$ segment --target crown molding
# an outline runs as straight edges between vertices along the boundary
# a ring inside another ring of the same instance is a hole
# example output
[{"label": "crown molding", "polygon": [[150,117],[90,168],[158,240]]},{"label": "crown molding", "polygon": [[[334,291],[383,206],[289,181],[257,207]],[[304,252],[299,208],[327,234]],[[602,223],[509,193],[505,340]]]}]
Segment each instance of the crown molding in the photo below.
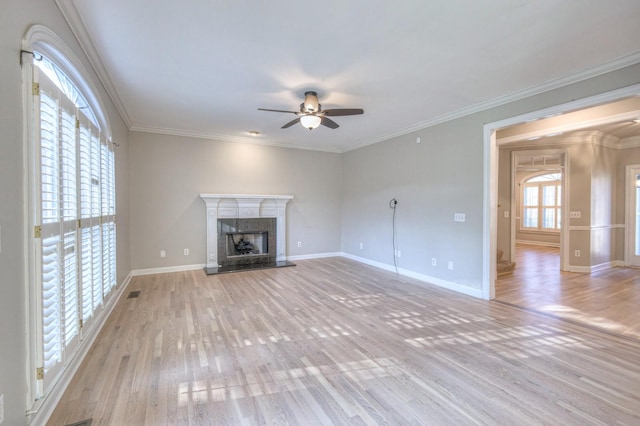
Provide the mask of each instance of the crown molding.
[{"label": "crown molding", "polygon": [[130,129],[133,124],[124,104],[122,101],[114,84],[88,31],[86,26],[72,0],[55,0],[55,2],[84,53],[88,59],[90,64],[108,95],[115,106],[126,126]]},{"label": "crown molding", "polygon": [[620,142],[620,149],[625,149],[636,148],[640,147],[640,136],[632,136],[634,137],[629,137],[621,139]]}]

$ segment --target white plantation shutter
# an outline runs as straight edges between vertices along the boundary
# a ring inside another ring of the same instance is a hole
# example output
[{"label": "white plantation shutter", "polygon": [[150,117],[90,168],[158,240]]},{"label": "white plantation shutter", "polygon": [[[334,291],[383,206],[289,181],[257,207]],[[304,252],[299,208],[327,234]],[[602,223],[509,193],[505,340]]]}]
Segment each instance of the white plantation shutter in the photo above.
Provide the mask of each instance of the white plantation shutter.
[{"label": "white plantation shutter", "polygon": [[90,129],[86,121],[89,120],[81,120],[81,125],[79,133],[79,154],[80,176],[80,197],[81,201],[80,206],[80,214],[83,219],[91,217],[91,190],[92,186],[91,181],[91,141]]},{"label": "white plantation shutter", "polygon": [[40,88],[40,161],[41,167],[40,171],[41,221],[44,224],[58,221],[59,208],[58,204],[59,200],[59,190],[58,169],[59,165],[58,152],[58,112],[57,93],[51,94],[45,91],[44,81]]},{"label": "white plantation shutter", "polygon": [[60,269],[59,236],[48,237],[42,240],[42,287],[43,349],[44,365],[45,371],[50,371],[62,360],[61,323],[61,311],[59,295],[60,279]]},{"label": "white plantation shutter", "polygon": [[60,131],[59,120],[61,107],[57,88],[46,80],[40,83],[40,193],[41,233],[42,237],[41,250],[42,322],[43,347],[42,352],[44,369],[48,372],[55,372],[59,370],[63,350],[62,333],[63,313],[61,289],[62,285],[62,243],[60,215],[61,190],[60,173]]},{"label": "white plantation shutter", "polygon": [[99,225],[91,227],[92,243],[92,282],[93,310],[95,311],[101,304],[103,299],[102,290],[102,252],[101,248],[102,246],[101,229]]},{"label": "white plantation shutter", "polygon": [[86,227],[81,229],[81,261],[82,279],[81,283],[82,293],[82,318],[85,323],[90,319],[93,313],[92,281],[93,277],[92,270],[92,255],[91,232],[91,228]]},{"label": "white plantation shutter", "polygon": [[45,393],[74,354],[80,339],[86,337],[83,330],[96,315],[116,283],[115,222],[115,168],[113,144],[106,140],[95,123],[95,116],[72,83],[48,61],[34,70],[34,80],[39,82],[39,93],[34,93],[35,106],[38,110],[34,115],[38,129],[36,144],[36,186],[35,215],[37,244],[41,309],[38,328],[41,344],[39,362],[43,368]]},{"label": "white plantation shutter", "polygon": [[64,287],[63,291],[64,298],[62,306],[65,317],[63,330],[65,346],[70,346],[73,342],[79,331],[78,312],[78,280],[77,267],[76,244],[76,232],[72,231],[64,235],[64,267],[63,271]]}]

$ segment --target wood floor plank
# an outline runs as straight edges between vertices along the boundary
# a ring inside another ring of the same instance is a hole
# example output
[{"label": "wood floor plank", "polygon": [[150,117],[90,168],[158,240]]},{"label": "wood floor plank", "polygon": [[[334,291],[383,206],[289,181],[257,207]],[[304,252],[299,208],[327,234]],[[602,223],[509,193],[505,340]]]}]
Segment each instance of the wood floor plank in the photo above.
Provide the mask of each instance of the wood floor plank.
[{"label": "wood floor plank", "polygon": [[341,258],[299,261],[297,267],[212,276],[196,271],[135,277],[126,291],[142,291],[137,299],[121,298],[49,421],[50,425],[60,425],[93,417],[94,425],[379,424],[566,424],[640,424],[640,342],[501,303],[477,300]]},{"label": "wood floor plank", "polygon": [[496,299],[511,304],[602,329],[614,333],[626,335],[640,340],[640,269],[632,268],[615,267],[592,273],[574,273],[560,271],[559,248],[522,244],[516,244],[516,268],[513,273],[499,277],[496,283]]}]

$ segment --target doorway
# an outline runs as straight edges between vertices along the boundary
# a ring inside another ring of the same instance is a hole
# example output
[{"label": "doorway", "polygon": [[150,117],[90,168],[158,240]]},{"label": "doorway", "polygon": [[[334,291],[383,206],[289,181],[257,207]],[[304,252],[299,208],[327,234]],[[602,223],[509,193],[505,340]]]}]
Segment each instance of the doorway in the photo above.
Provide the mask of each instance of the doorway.
[{"label": "doorway", "polygon": [[[518,263],[518,248],[524,245],[554,248],[556,250],[547,250],[547,256],[556,253],[557,270],[566,270],[562,247],[568,243],[568,234],[565,229],[567,210],[565,200],[568,200],[566,177],[568,173],[567,154],[566,149],[550,149],[524,150],[515,146],[509,148],[505,147],[500,150],[505,154],[510,151],[511,155],[510,227],[509,232],[510,246],[509,250],[513,262]],[[502,231],[500,226],[498,232]]]},{"label": "doorway", "polygon": [[[639,100],[640,84],[635,85],[525,114],[486,124],[484,130],[485,173],[484,184],[483,257],[483,279],[482,294],[485,299],[495,299],[495,294],[497,253],[499,216],[502,212],[499,207],[500,202],[498,192],[499,150],[497,132],[503,132],[500,138],[502,143],[527,140],[531,141],[555,134],[580,130],[590,130],[605,125],[633,121],[640,113]],[[562,256],[566,259],[568,255],[568,243],[562,247]],[[612,106],[617,107],[614,114],[611,110]]]},{"label": "doorway", "polygon": [[626,233],[626,239],[627,243],[625,264],[635,267],[640,267],[640,165],[630,165],[626,167],[626,195],[625,199],[626,209],[626,219],[625,221],[628,226]]}]

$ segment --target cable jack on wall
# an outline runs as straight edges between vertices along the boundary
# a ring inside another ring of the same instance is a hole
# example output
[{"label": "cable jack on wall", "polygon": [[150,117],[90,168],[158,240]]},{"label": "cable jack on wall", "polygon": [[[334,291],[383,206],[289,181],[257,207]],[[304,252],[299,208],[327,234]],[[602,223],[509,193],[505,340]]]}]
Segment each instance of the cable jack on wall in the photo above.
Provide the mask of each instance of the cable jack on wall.
[{"label": "cable jack on wall", "polygon": [[395,198],[392,198],[389,203],[389,207],[393,210],[392,221],[392,239],[393,253],[394,265],[396,274],[398,274],[398,264],[397,260],[398,254],[396,247],[397,247],[397,239],[396,216],[396,209],[398,202]]}]

